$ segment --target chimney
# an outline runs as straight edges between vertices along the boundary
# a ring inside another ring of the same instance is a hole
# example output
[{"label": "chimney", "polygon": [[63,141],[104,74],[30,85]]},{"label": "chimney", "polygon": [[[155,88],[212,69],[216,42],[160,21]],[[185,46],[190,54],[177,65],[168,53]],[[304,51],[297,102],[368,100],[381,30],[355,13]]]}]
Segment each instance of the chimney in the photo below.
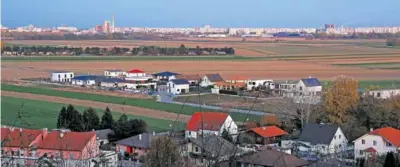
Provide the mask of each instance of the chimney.
[{"label": "chimney", "polygon": [[21,128],[19,128],[19,131],[22,132],[24,130]]},{"label": "chimney", "polygon": [[47,138],[48,130],[47,128],[43,128],[42,131],[42,139],[43,141],[46,136]]},{"label": "chimney", "polygon": [[373,130],[373,128],[370,128],[370,132],[374,131]]},{"label": "chimney", "polygon": [[62,131],[60,134],[60,138],[63,138],[64,134]]},{"label": "chimney", "polygon": [[153,131],[153,136],[155,136],[155,131]]},{"label": "chimney", "polygon": [[139,140],[142,140],[142,136],[143,135],[139,134]]}]

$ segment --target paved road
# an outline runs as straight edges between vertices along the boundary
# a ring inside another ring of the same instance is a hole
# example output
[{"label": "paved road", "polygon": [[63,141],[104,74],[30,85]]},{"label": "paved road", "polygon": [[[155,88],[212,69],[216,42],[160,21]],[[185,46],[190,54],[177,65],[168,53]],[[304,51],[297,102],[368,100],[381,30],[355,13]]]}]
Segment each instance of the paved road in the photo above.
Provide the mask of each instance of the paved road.
[{"label": "paved road", "polygon": [[[170,94],[170,93],[162,91],[160,91],[156,93],[157,99],[157,101],[165,103],[178,104],[183,105],[183,104],[188,106],[199,107],[203,109],[220,110],[224,110],[220,107],[216,106],[202,105],[190,103],[185,103],[173,101],[173,97],[175,96]],[[260,111],[253,111],[237,109],[230,109],[229,111],[231,112],[242,113],[246,114],[249,113],[253,115],[274,115],[276,114],[267,113]]]}]

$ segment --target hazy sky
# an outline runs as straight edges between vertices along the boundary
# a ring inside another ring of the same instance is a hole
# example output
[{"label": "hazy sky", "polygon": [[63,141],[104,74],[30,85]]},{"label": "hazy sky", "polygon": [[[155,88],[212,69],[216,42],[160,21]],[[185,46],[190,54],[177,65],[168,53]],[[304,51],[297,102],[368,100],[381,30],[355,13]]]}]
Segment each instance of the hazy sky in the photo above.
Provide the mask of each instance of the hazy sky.
[{"label": "hazy sky", "polygon": [[2,25],[12,27],[33,24],[40,27],[51,27],[63,24],[85,28],[93,27],[97,24],[101,24],[103,20],[111,20],[112,15],[115,15],[116,23],[116,27],[198,27],[204,24],[211,24],[212,27],[315,27],[317,28],[326,23],[333,23],[338,25],[351,26],[383,26],[400,25],[400,0],[1,0],[1,13]]}]

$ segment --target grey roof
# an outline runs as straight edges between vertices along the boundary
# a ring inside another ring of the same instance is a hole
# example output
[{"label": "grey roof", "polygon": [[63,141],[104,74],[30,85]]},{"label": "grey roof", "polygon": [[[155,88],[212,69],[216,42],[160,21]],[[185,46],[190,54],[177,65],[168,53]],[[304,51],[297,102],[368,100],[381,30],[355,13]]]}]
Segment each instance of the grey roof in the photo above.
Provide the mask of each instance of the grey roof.
[{"label": "grey roof", "polygon": [[[116,142],[114,143],[121,145],[133,147],[140,148],[148,149],[150,146],[151,141],[159,136],[167,135],[169,133],[157,133],[153,135],[152,133],[143,133],[138,135],[123,139]],[[141,139],[140,137],[141,135]]]},{"label": "grey roof", "polygon": [[187,81],[189,80],[181,79],[175,79],[170,81],[177,85],[191,84]]},{"label": "grey roof", "polygon": [[108,139],[108,135],[115,135],[114,131],[110,129],[101,129],[103,130],[98,130],[94,131],[96,132],[97,139]]},{"label": "grey roof", "polygon": [[298,140],[304,142],[308,142],[314,145],[317,144],[325,144],[329,145],[331,142],[339,126],[335,125],[323,124],[306,124],[302,130],[300,136]]},{"label": "grey roof", "polygon": [[207,78],[212,82],[219,82],[223,81],[223,78],[218,74],[206,74]]},{"label": "grey roof", "polygon": [[238,148],[233,144],[221,137],[213,135],[207,135],[207,136],[195,138],[189,138],[189,141],[200,147],[200,148],[204,149],[205,153],[204,151],[205,156],[213,158],[217,157],[232,156],[236,149],[236,153],[242,153],[243,151]]},{"label": "grey roof", "polygon": [[309,78],[305,79],[301,79],[301,81],[306,85],[304,86],[310,87],[317,86],[321,86],[321,84],[317,78]]},{"label": "grey roof", "polygon": [[255,165],[264,166],[279,167],[283,166],[288,167],[298,167],[307,166],[308,162],[297,157],[286,153],[275,150],[269,149],[271,150],[266,150],[245,155],[237,159],[238,162],[246,163]]}]

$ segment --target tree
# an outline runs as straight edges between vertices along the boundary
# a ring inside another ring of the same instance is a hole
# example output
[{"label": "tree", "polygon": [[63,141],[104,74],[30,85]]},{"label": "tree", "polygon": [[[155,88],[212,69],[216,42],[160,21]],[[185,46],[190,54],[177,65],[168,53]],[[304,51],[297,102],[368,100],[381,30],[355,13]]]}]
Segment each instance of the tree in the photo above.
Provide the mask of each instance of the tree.
[{"label": "tree", "polygon": [[150,148],[150,150],[145,157],[144,167],[181,167],[185,166],[182,160],[182,158],[180,154],[178,145],[177,145],[171,137],[167,136],[161,136],[156,139],[151,141]]},{"label": "tree", "polygon": [[186,49],[185,45],[181,44],[179,48],[179,54],[182,55],[186,55]]},{"label": "tree", "polygon": [[65,106],[63,106],[59,113],[57,121],[57,128],[66,128],[66,121],[65,123],[66,119],[66,113],[67,115],[66,111],[67,113]]},{"label": "tree", "polygon": [[112,129],[114,124],[114,122],[113,117],[109,108],[107,107],[101,119],[101,123],[100,125],[102,129]]},{"label": "tree", "polygon": [[395,167],[400,164],[396,164],[396,161],[393,153],[391,152],[387,153],[386,156],[385,161],[383,167]]},{"label": "tree", "polygon": [[326,113],[327,113],[328,121],[335,124],[343,124],[346,117],[349,109],[356,106],[359,98],[357,91],[357,87],[358,83],[354,78],[343,76],[337,76],[334,80],[330,88],[329,87],[324,95],[324,102],[323,102]]},{"label": "tree", "polygon": [[126,114],[122,114],[115,124],[114,129],[113,127],[116,137],[120,139],[130,137],[131,132],[131,128],[128,121],[128,118]]},{"label": "tree", "polygon": [[83,121],[84,129],[85,131],[89,131],[93,129],[98,129],[100,124],[100,121],[98,116],[96,112],[95,112],[93,108],[89,107],[83,113]]},{"label": "tree", "polygon": [[225,128],[222,132],[221,137],[225,139],[230,142],[233,142],[233,138],[232,137],[226,129]]}]

